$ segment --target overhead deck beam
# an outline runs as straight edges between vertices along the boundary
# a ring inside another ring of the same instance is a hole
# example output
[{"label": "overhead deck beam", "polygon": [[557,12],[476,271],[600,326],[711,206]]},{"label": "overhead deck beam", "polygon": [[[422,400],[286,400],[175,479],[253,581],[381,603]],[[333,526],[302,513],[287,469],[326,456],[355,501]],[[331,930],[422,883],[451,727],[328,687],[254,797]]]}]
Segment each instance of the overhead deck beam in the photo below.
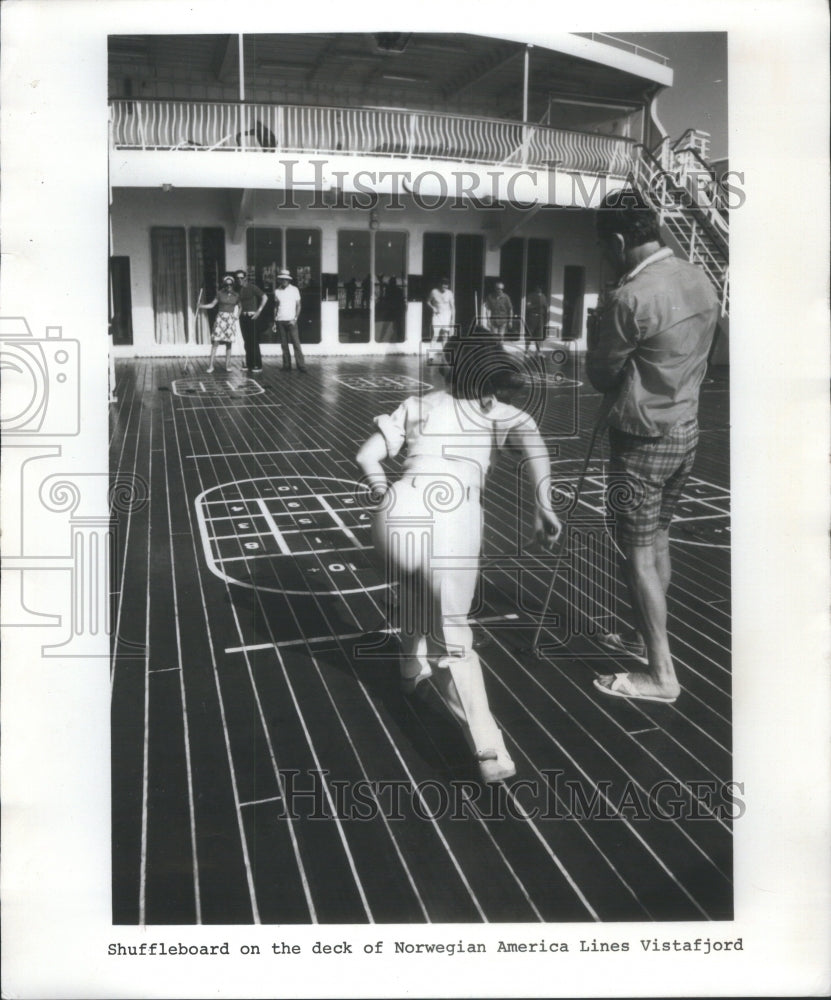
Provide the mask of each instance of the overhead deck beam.
[{"label": "overhead deck beam", "polygon": [[445,100],[452,99],[470,87],[480,82],[515,59],[523,53],[523,49],[512,45],[508,46],[501,46],[493,53],[479,60],[472,69],[443,88],[442,94]]},{"label": "overhead deck beam", "polygon": [[[538,48],[575,56],[601,65],[610,67],[663,86],[673,86],[673,71],[669,66],[648,58],[626,49],[566,32],[541,32],[533,38],[533,44]],[[500,32],[489,36],[495,40],[507,39],[522,44],[527,44],[529,40],[527,35]],[[480,35],[488,36],[488,32],[480,32]]]},{"label": "overhead deck beam", "polygon": [[245,235],[246,227],[251,222],[253,205],[253,189],[247,188],[241,191],[235,190],[228,191],[231,204],[232,236],[232,244],[240,244]]},{"label": "overhead deck beam", "polygon": [[211,69],[217,82],[224,83],[233,78],[232,74],[236,68],[238,60],[237,51],[237,35],[224,35],[217,39],[211,63]]},{"label": "overhead deck beam", "polygon": [[336,49],[339,43],[339,39],[336,35],[323,47],[306,76],[305,84],[311,84]]}]

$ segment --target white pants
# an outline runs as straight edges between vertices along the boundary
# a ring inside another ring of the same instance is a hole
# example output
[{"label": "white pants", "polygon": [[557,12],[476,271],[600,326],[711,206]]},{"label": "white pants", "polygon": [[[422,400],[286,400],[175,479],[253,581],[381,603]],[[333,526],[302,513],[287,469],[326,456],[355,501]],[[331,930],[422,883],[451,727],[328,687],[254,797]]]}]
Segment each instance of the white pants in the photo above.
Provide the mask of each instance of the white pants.
[{"label": "white pants", "polygon": [[482,515],[478,489],[465,487],[454,475],[442,473],[431,475],[421,473],[406,475],[392,486],[383,511],[377,515],[374,527],[376,547],[386,560],[388,580],[398,582],[403,676],[415,676],[429,665],[443,698],[461,724],[473,752],[502,747],[502,739],[489,708],[480,661],[473,649],[473,634],[468,621],[478,579],[482,526]]}]

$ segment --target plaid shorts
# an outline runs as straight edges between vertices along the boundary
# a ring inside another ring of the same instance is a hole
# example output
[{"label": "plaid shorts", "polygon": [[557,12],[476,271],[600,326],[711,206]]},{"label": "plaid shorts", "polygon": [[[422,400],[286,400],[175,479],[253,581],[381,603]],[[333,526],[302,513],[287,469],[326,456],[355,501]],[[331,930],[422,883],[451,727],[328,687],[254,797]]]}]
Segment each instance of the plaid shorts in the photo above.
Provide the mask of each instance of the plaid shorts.
[{"label": "plaid shorts", "polygon": [[617,541],[633,545],[647,545],[654,541],[657,530],[668,528],[676,506],[693,466],[698,440],[698,422],[694,419],[675,427],[662,438],[649,438],[632,435],[609,427],[610,457],[610,476],[606,494],[607,511],[614,522]]}]

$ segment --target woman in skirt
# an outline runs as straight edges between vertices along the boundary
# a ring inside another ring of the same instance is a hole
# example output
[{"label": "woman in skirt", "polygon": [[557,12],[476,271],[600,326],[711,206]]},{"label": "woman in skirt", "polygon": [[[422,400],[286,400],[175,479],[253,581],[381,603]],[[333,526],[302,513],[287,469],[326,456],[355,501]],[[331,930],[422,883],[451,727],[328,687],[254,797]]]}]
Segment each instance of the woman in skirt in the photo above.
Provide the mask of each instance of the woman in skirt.
[{"label": "woman in skirt", "polygon": [[[373,526],[377,552],[384,558],[390,579],[399,584],[402,688],[407,695],[432,676],[443,699],[459,722],[485,782],[497,782],[512,777],[516,769],[490,710],[480,663],[468,618],[477,584],[482,533],[481,491],[496,449],[507,444],[520,451],[533,488],[536,532],[541,541],[554,542],[562,529],[550,501],[550,458],[532,416],[503,400],[506,393],[525,384],[517,366],[492,332],[478,331],[468,338],[452,337],[445,344],[446,388],[406,399],[392,414],[375,417],[376,430],[356,455],[376,505]],[[389,487],[381,462],[396,455],[406,446],[402,477]]]},{"label": "woman in skirt", "polygon": [[226,373],[229,367],[231,348],[236,335],[240,331],[239,318],[241,308],[239,295],[235,289],[234,277],[227,275],[223,278],[222,286],[212,302],[200,305],[200,309],[210,309],[217,305],[219,307],[211,335],[211,349],[209,365],[207,372],[211,374],[214,370],[214,363],[218,347],[224,344],[226,349],[225,364]]}]

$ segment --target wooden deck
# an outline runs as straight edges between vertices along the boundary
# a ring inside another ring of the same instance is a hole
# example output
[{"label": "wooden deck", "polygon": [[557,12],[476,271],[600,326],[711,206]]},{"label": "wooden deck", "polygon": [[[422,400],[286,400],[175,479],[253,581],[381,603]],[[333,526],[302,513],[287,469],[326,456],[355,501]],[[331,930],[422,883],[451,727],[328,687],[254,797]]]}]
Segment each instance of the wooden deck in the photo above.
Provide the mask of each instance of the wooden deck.
[{"label": "wooden deck", "polygon": [[[581,501],[568,515],[569,544],[535,656],[532,645],[552,571],[552,556],[527,545],[529,511],[517,511],[516,460],[504,454],[487,490],[483,575],[475,631],[493,709],[518,768],[516,779],[490,789],[479,785],[462,737],[435,694],[408,700],[398,691],[395,636],[389,627],[390,591],[373,564],[368,522],[355,491],[357,447],[372,430],[371,420],[437,377],[415,358],[310,360],[308,374],[282,372],[272,358],[261,375],[205,373],[206,360],[127,360],[117,364],[117,403],[112,404],[111,472],[146,482],[146,499],[118,512],[112,704],[113,920],[118,924],[525,922],[731,919],[732,915],[730,588],[728,384],[716,374],[703,385],[699,458],[673,531],[670,637],[684,694],[671,706],[604,699],[592,689],[592,677],[635,665],[604,654],[591,636],[627,611],[602,513],[605,442],[596,450]],[[529,403],[548,438],[564,496],[579,470],[599,398],[572,372],[549,372],[535,381]]]}]

